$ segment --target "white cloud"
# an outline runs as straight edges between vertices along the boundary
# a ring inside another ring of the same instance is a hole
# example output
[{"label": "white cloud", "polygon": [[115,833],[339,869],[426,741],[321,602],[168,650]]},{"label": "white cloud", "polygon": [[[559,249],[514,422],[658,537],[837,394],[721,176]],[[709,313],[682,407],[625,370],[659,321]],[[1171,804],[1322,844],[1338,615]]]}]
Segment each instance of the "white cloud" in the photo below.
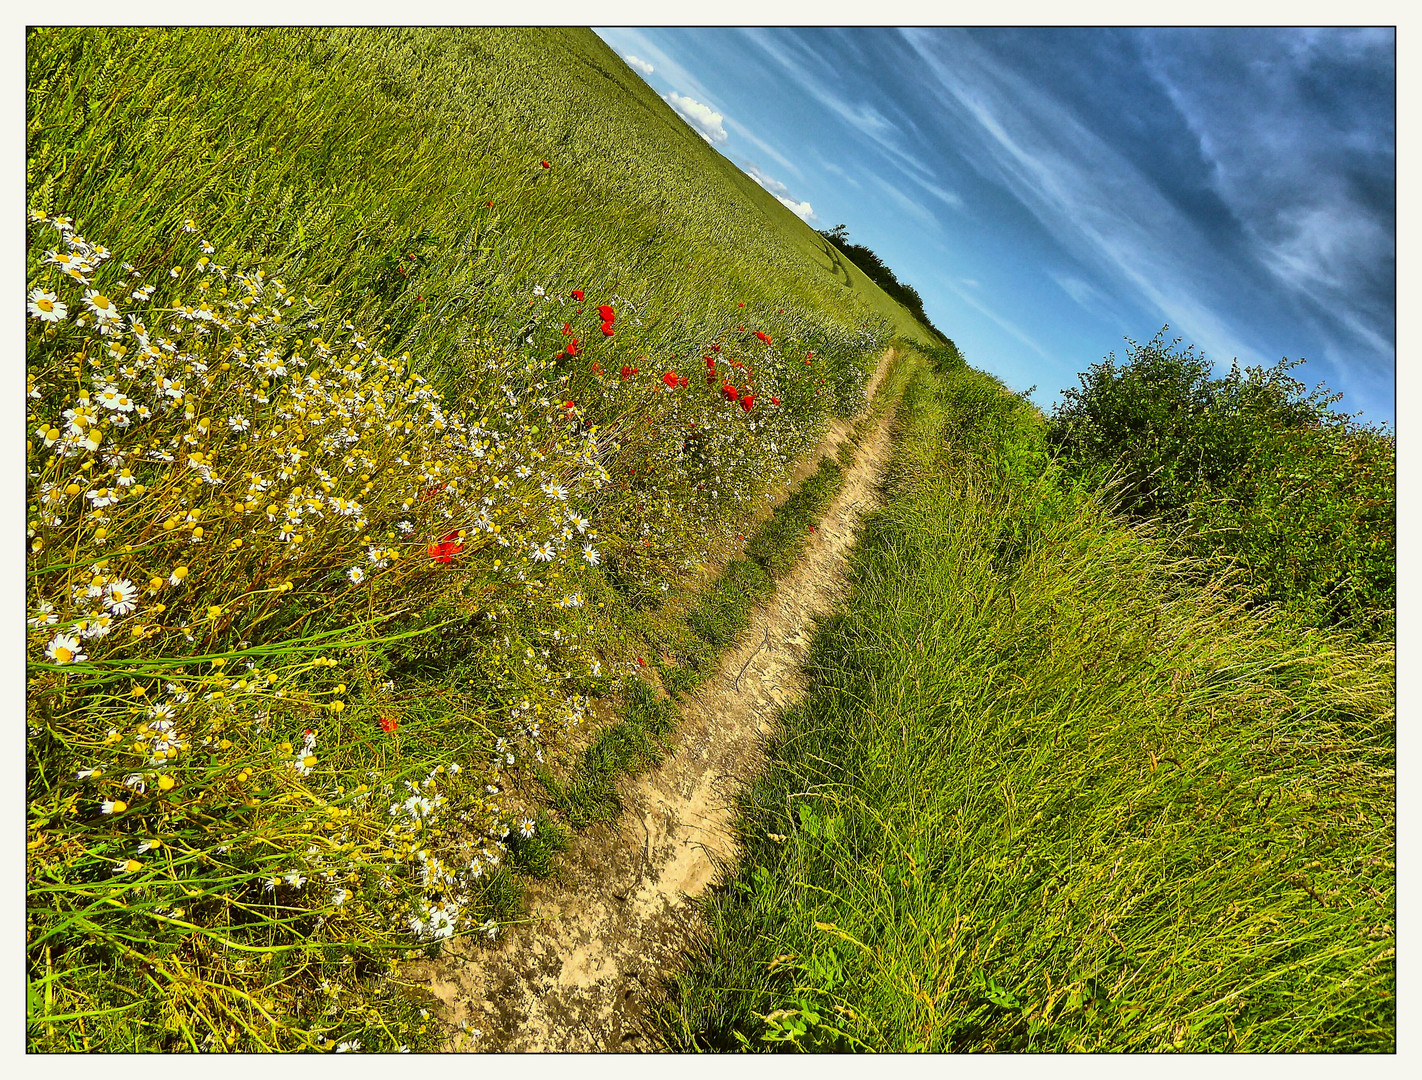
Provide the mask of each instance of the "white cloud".
[{"label": "white cloud", "polygon": [[723,124],[724,117],[707,105],[673,91],[663,96],[665,100],[712,145],[726,142],[728,135]]},{"label": "white cloud", "polygon": [[633,55],[624,55],[622,58],[630,67],[639,72],[644,76],[650,76],[655,70],[653,65]]},{"label": "white cloud", "polygon": [[772,193],[778,195],[788,194],[788,186],[765,173],[753,164],[747,164],[744,171],[761,186]]},{"label": "white cloud", "polygon": [[797,201],[790,197],[790,192],[787,185],[765,173],[754,164],[746,163],[743,167],[747,174],[781,203],[806,222],[817,219],[809,201]]},{"label": "white cloud", "polygon": [[803,220],[807,222],[815,218],[810,202],[797,202],[780,195],[776,195],[777,200],[788,208]]}]

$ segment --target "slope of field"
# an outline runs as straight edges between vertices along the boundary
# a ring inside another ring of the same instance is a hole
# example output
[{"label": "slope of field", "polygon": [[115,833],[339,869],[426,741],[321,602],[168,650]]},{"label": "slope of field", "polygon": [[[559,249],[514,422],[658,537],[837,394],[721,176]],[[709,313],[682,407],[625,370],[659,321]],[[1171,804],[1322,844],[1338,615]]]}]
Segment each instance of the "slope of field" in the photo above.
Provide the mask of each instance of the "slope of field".
[{"label": "slope of field", "polygon": [[812,644],[807,701],[779,716],[769,770],[742,800],[743,861],[703,907],[712,933],[661,1014],[667,1044],[677,1049],[1389,1052],[1396,1046],[1394,672],[1393,647],[1270,624],[1225,592],[1195,588],[1151,534],[1123,527],[1046,465],[1042,416],[983,374],[961,368],[936,375],[924,369],[907,390],[886,506],[872,516],[852,563],[849,609],[824,623]]},{"label": "slope of field", "polygon": [[549,870],[561,839],[555,780],[628,701],[643,701],[663,597],[696,588],[727,560],[833,419],[859,412],[868,375],[896,327],[925,335],[873,285],[833,274],[812,230],[713,151],[586,30],[68,29],[34,29],[27,37],[28,325],[28,1016],[32,1049],[422,1049],[439,1035],[393,974],[396,960],[461,936],[495,937],[518,912],[519,880]]}]

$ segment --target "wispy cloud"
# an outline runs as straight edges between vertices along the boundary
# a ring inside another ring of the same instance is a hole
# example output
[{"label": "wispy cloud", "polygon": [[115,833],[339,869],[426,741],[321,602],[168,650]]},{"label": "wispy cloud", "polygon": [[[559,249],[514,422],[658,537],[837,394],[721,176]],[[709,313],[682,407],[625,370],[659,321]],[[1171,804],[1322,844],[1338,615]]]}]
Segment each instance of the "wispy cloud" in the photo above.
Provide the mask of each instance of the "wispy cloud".
[{"label": "wispy cloud", "polygon": [[1072,113],[1022,77],[1000,65],[964,34],[904,32],[942,91],[942,104],[952,110],[977,147],[969,156],[984,173],[1004,184],[1068,250],[1129,286],[1168,322],[1190,337],[1217,363],[1237,356],[1247,364],[1265,363],[1264,357],[1246,344],[1198,284],[1215,276],[1199,231],[1128,161],[1078,121]]},{"label": "wispy cloud", "polygon": [[919,202],[910,197],[879,175],[875,174],[870,177],[874,184],[880,188],[891,201],[901,208],[904,212],[917,221],[927,230],[935,234],[941,233],[941,228],[935,216]]},{"label": "wispy cloud", "polygon": [[662,96],[700,135],[713,145],[725,143],[729,137],[723,124],[724,117],[709,106],[674,91]]},{"label": "wispy cloud", "polygon": [[760,152],[798,177],[804,176],[798,166],[775,147],[756,135],[742,124],[732,119],[726,119],[725,124],[737,138],[742,138],[757,148]]},{"label": "wispy cloud", "polygon": [[645,76],[652,75],[655,69],[652,64],[633,55],[623,55],[623,60],[632,68]]},{"label": "wispy cloud", "polygon": [[[1011,321],[993,310],[949,279],[940,278],[937,280],[950,290],[965,304],[982,315],[1012,337],[1027,346],[1045,360],[1052,359],[1045,349],[1021,328]],[[976,287],[977,282],[965,279],[964,283]]]},{"label": "wispy cloud", "polygon": [[809,201],[798,201],[791,197],[789,186],[770,176],[753,164],[743,166],[747,174],[785,206],[807,223],[817,218]]},{"label": "wispy cloud", "polygon": [[811,66],[817,59],[809,55],[791,38],[760,29],[748,29],[743,32],[760,50],[786,70],[798,87],[846,123],[894,161],[904,175],[951,207],[958,208],[963,205],[962,197],[934,182],[933,172],[922,160],[904,148],[905,139],[902,130],[871,104],[864,102],[850,102],[834,92],[825,80],[818,76]]}]

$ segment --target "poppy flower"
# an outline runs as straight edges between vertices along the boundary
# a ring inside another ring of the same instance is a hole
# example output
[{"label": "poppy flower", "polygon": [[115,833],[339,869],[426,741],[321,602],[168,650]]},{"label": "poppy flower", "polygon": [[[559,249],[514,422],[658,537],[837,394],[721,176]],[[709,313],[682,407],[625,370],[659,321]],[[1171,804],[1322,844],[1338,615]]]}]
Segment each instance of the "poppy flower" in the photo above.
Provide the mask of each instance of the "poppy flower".
[{"label": "poppy flower", "polygon": [[576,403],[571,400],[564,402],[562,407],[566,411],[571,412],[576,409]]},{"label": "poppy flower", "polygon": [[398,721],[390,717],[381,717],[379,721],[380,726],[383,731],[388,734],[393,734],[399,727]]},{"label": "poppy flower", "polygon": [[448,533],[437,543],[430,544],[427,548],[428,553],[434,561],[446,564],[452,562],[452,557],[462,551],[462,543],[459,539],[459,532],[455,530]]},{"label": "poppy flower", "polygon": [[804,359],[804,364],[808,366],[811,362],[809,358]]},{"label": "poppy flower", "polygon": [[711,356],[704,357],[708,370],[714,370],[716,361]]},{"label": "poppy flower", "polygon": [[742,308],[745,306],[744,302],[738,302],[738,307]]},{"label": "poppy flower", "polygon": [[566,356],[571,357],[578,355],[578,343],[577,339],[573,339],[566,347],[564,351]]},{"label": "poppy flower", "polygon": [[722,388],[722,392],[730,401],[734,402],[738,400],[739,396],[739,392],[736,387],[729,383],[725,383]]},{"label": "poppy flower", "polygon": [[565,322],[562,328],[562,334],[565,336],[571,336],[572,332],[571,327],[569,323]]},{"label": "poppy flower", "polygon": [[721,350],[721,346],[718,344],[713,344],[711,347],[712,351],[719,353]]},{"label": "poppy flower", "polygon": [[620,376],[622,380],[625,380],[631,376],[633,370],[627,365],[623,365],[620,371]]},{"label": "poppy flower", "polygon": [[631,374],[635,377],[639,373],[639,369],[634,365],[631,370]]},{"label": "poppy flower", "polygon": [[547,169],[551,168],[550,163],[546,160],[542,160],[540,163],[543,169]]},{"label": "poppy flower", "polygon": [[573,299],[579,302],[583,301],[584,297],[584,293],[583,290],[574,290],[570,293]]},{"label": "poppy flower", "polygon": [[741,407],[747,412],[751,411],[754,406],[755,395],[752,393],[746,393],[741,399]]},{"label": "poppy flower", "polygon": [[601,320],[608,323],[615,321],[616,316],[615,311],[610,305],[602,305],[598,307],[598,313]]},{"label": "poppy flower", "polygon": [[614,335],[613,322],[609,320],[601,323],[601,330],[604,335],[609,337]]},{"label": "poppy flower", "polygon": [[785,314],[785,309],[779,309],[779,314]]},{"label": "poppy flower", "polygon": [[636,657],[637,663],[640,667],[645,667],[645,659],[641,656]]},{"label": "poppy flower", "polygon": [[674,389],[678,386],[679,378],[676,372],[668,370],[663,376],[662,380],[668,387]]},{"label": "poppy flower", "polygon": [[678,380],[679,386],[684,388],[689,385],[689,378],[686,376],[680,376]]},{"label": "poppy flower", "polygon": [[772,396],[771,403],[774,406],[778,406],[780,403],[780,398]]},{"label": "poppy flower", "polygon": [[495,205],[492,201],[486,201],[486,207],[491,208]]},{"label": "poppy flower", "polygon": [[769,335],[758,330],[755,335],[758,339],[767,344],[771,344],[771,339]]}]

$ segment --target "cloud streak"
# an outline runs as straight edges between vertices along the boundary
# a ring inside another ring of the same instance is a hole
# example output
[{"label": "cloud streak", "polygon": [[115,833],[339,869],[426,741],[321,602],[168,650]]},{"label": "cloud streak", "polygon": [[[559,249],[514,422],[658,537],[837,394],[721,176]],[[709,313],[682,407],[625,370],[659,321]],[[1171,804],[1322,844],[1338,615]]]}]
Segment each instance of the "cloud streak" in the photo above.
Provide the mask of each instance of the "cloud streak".
[{"label": "cloud streak", "polygon": [[622,58],[627,65],[645,77],[653,74],[655,69],[652,64],[633,55],[624,55]]},{"label": "cloud streak", "polygon": [[723,125],[724,117],[709,106],[674,91],[662,96],[700,135],[713,145],[723,144],[730,138]]},{"label": "cloud streak", "polygon": [[1216,363],[1237,357],[1247,364],[1267,364],[1266,357],[1248,345],[1195,284],[1220,276],[1197,229],[1121,155],[1083,125],[1068,110],[1020,76],[1003,67],[964,34],[932,35],[907,30],[904,34],[938,84],[943,101],[981,152],[965,155],[1010,191],[1066,249],[1128,286],[1177,329],[1192,337]]}]

